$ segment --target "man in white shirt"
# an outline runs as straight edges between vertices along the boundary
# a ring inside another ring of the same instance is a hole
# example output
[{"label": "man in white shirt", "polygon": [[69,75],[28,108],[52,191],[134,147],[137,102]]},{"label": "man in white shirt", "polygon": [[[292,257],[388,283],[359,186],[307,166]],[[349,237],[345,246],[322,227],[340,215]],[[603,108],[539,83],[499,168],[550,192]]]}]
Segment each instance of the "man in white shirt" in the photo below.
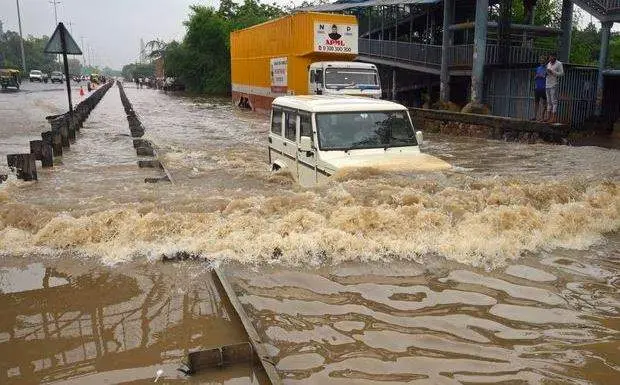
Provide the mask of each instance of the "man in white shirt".
[{"label": "man in white shirt", "polygon": [[559,61],[558,61],[555,54],[550,54],[549,58],[549,62],[546,67],[547,74],[546,79],[546,93],[548,106],[547,110],[549,113],[549,117],[547,121],[551,123],[557,123],[558,91],[558,78],[564,75],[563,64]]}]

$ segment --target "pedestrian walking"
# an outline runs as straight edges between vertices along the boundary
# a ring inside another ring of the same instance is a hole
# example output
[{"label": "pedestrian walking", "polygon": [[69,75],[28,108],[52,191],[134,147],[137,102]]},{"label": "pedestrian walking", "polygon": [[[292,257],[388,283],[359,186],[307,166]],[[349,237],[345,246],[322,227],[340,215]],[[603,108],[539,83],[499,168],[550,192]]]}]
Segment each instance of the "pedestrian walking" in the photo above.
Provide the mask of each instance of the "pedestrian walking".
[{"label": "pedestrian walking", "polygon": [[84,91],[82,86],[80,86],[80,90],[79,93],[80,97],[83,97],[84,95]]},{"label": "pedestrian walking", "polygon": [[[536,69],[535,74],[535,97],[534,116],[531,120],[542,121],[545,119],[547,102],[546,91],[546,77],[547,73],[546,68],[547,62],[548,60],[546,56],[540,56],[539,65]],[[542,103],[542,112],[540,117],[538,111]]]},{"label": "pedestrian walking", "polygon": [[555,53],[549,55],[549,61],[546,67],[547,76],[546,77],[546,92],[549,116],[547,121],[550,123],[557,123],[558,94],[558,84],[559,78],[563,76],[564,72],[562,63],[558,61]]}]

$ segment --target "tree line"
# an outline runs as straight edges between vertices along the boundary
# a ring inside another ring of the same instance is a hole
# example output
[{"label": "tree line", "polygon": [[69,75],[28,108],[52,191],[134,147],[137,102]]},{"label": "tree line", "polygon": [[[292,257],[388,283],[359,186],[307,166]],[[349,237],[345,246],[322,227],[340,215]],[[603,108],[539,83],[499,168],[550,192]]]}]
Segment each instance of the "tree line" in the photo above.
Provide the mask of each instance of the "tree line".
[{"label": "tree line", "polygon": [[[61,59],[57,61],[57,55],[43,53],[45,46],[49,40],[48,36],[37,37],[29,35],[24,40],[24,51],[27,71],[35,69],[49,74],[53,71],[64,71],[64,67]],[[20,39],[19,33],[10,30],[4,31],[0,22],[0,68],[6,68],[21,69],[22,65]],[[90,66],[84,67],[81,60],[76,56],[69,56],[68,61],[69,71],[70,75],[75,75],[97,73],[102,73],[111,76],[117,76],[121,73],[107,67],[101,68],[94,66]],[[27,73],[23,73],[22,76],[27,76]]]},{"label": "tree line", "polygon": [[[26,68],[29,70],[34,69],[38,69],[48,73],[56,70],[60,70],[60,64],[55,60],[55,55],[42,53],[50,37],[46,36],[39,37],[29,36],[24,39],[24,47],[26,62]],[[0,67],[5,68],[10,68],[21,69],[22,65],[20,42],[21,38],[17,32],[12,31],[0,32]]]},{"label": "tree line", "polygon": [[[283,15],[287,12],[275,4],[263,4],[255,0],[245,0],[241,5],[229,0],[221,0],[219,8],[199,5],[190,6],[190,13],[189,20],[185,22],[186,34],[181,42],[174,41],[167,43],[157,40],[147,43],[151,59],[163,58],[165,74],[180,80],[189,92],[211,94],[226,94],[230,92],[230,49],[229,36],[230,32],[264,22]],[[154,66],[150,64],[128,64],[123,69],[123,74],[128,80],[140,77],[149,77],[154,75]]]}]

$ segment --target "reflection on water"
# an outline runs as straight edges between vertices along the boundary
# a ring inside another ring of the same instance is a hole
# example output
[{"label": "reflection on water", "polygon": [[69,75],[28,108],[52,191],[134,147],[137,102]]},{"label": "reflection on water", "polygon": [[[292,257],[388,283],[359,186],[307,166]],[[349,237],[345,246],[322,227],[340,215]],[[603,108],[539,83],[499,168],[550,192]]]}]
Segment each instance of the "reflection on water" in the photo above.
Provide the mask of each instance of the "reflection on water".
[{"label": "reflection on water", "polygon": [[[188,381],[177,369],[187,352],[197,349],[244,341],[246,337],[239,325],[233,324],[208,274],[203,271],[204,267],[160,266],[161,271],[149,269],[124,269],[125,273],[102,267],[94,267],[77,271],[66,260],[48,268],[39,263],[0,269],[0,373],[0,384],[27,384],[71,380],[76,383],[115,383],[120,381],[141,380],[152,382],[158,369],[164,370],[166,380]],[[207,375],[211,383],[224,383],[235,378],[240,383],[250,383],[255,376],[247,367],[230,369]],[[195,281],[179,284],[176,280],[187,280],[190,276]]]},{"label": "reflection on water", "polygon": [[[406,263],[376,264],[350,264],[311,272],[276,269],[267,272],[239,267],[231,270],[241,299],[276,359],[278,369],[289,384],[372,384],[387,383],[444,384],[484,383],[575,384],[591,383],[612,384],[618,378],[620,366],[618,351],[620,347],[620,301],[618,297],[618,236],[613,236],[613,242],[590,253],[582,253],[578,272],[573,267],[576,261],[558,262],[552,255],[541,261],[536,258],[525,258],[526,265],[512,265],[492,273],[439,260],[426,266]],[[605,269],[606,264],[615,265],[615,273]]]}]

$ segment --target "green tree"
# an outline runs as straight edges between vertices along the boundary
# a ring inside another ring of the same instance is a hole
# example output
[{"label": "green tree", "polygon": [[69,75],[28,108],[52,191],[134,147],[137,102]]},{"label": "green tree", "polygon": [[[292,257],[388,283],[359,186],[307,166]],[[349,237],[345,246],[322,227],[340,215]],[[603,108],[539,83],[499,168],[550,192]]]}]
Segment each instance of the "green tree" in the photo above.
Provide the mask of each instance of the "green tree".
[{"label": "green tree", "polygon": [[[139,64],[134,63],[123,66],[121,74],[125,80],[132,81],[136,78],[154,77],[154,65],[151,63],[143,64]],[[103,71],[105,74],[116,76],[117,72],[108,68],[107,67],[108,72]]]},{"label": "green tree", "polygon": [[571,47],[570,58],[569,62],[574,64],[587,65],[596,65],[600,49],[600,34],[593,23],[590,23],[582,30],[574,28],[572,32]]},{"label": "green tree", "polygon": [[[189,19],[184,24],[186,28],[186,34],[182,42],[173,41],[167,44],[158,40],[148,45],[153,58],[165,56],[165,71],[167,75],[176,77],[184,84],[188,90],[196,93],[225,94],[230,93],[230,44],[229,36],[231,31],[251,26],[283,15],[284,11],[275,4],[262,4],[255,0],[246,0],[242,3],[237,3],[231,0],[222,0],[218,9],[211,7],[196,5],[190,7]],[[130,72],[130,68],[125,68],[122,75]]]},{"label": "green tree", "polygon": [[614,33],[610,39],[609,54],[609,59],[608,63],[610,67],[616,69],[620,69],[620,33]]},{"label": "green tree", "polygon": [[[28,70],[35,69],[39,69],[48,73],[54,70],[58,70],[62,67],[55,59],[55,55],[45,54],[43,50],[49,39],[47,36],[38,37],[28,36],[24,41],[24,48],[26,59],[26,66]],[[1,67],[21,68],[21,58],[20,37],[18,33],[13,31],[6,31],[0,35],[0,55],[4,61],[0,63]]]}]

